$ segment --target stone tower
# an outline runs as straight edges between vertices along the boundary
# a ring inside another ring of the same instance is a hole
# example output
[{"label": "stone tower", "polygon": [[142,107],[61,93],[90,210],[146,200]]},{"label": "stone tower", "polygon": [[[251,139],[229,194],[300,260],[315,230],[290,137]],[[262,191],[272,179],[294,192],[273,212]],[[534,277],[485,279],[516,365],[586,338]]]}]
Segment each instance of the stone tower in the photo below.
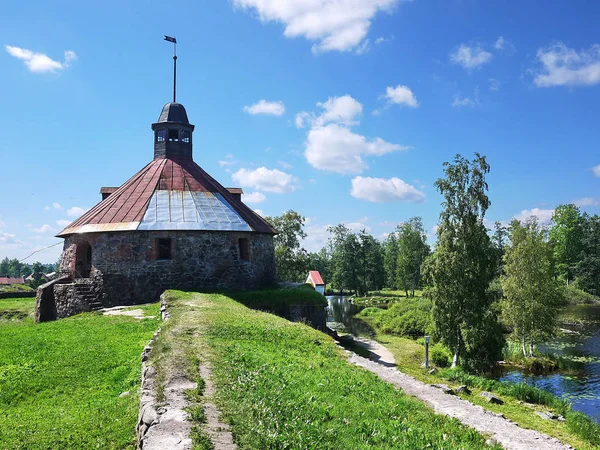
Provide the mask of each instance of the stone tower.
[{"label": "stone tower", "polygon": [[119,188],[102,188],[103,200],[56,235],[65,239],[61,261],[60,278],[39,288],[36,309],[36,321],[51,320],[107,306],[155,302],[165,289],[202,290],[241,290],[261,287],[275,282],[275,268],[273,236],[276,232],[271,225],[241,202],[241,189],[225,188],[193,161],[192,153],[194,125],[190,124],[185,108],[179,103],[172,102],[164,105],[157,122],[153,124],[154,159]]}]

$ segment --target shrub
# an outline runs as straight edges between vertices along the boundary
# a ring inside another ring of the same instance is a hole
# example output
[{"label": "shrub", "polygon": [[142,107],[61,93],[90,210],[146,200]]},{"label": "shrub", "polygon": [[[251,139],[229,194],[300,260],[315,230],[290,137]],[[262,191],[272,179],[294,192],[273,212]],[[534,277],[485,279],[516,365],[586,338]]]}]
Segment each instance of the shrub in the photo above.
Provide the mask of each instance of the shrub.
[{"label": "shrub", "polygon": [[569,429],[589,442],[594,445],[600,444],[600,426],[588,416],[580,412],[574,411],[568,411],[566,417],[566,424]]},{"label": "shrub", "polygon": [[[388,310],[383,310],[377,313],[374,325],[381,329],[385,333],[415,337],[422,336],[428,333],[432,328],[431,313],[431,302],[423,298],[410,298],[395,302]],[[371,311],[364,314],[367,315],[374,313]]]},{"label": "shrub", "polygon": [[430,353],[430,357],[433,363],[437,366],[443,368],[449,366],[452,356],[450,351],[444,346],[440,342],[431,347]]},{"label": "shrub", "polygon": [[566,304],[591,304],[595,303],[600,302],[600,298],[586,292],[578,288],[573,284],[566,286],[564,286],[563,293]]}]

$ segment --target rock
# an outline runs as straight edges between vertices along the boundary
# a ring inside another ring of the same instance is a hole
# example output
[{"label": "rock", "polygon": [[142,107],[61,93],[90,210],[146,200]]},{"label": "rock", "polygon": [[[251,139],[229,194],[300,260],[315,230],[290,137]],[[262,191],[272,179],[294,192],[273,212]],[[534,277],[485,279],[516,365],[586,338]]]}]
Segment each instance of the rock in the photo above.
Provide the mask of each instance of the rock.
[{"label": "rock", "polygon": [[499,445],[499,442],[496,440],[491,438],[486,440],[486,445],[491,446]]},{"label": "rock", "polygon": [[457,393],[461,393],[469,395],[471,392],[469,388],[465,385],[460,385],[456,390]]},{"label": "rock", "polygon": [[501,399],[489,392],[484,391],[480,393],[480,396],[485,398],[489,403],[499,404],[503,404],[504,403]]},{"label": "rock", "polygon": [[551,412],[545,411],[536,411],[536,414],[542,418],[546,420],[559,420],[559,416]]},{"label": "rock", "polygon": [[145,424],[149,426],[156,422],[158,418],[158,416],[156,412],[152,407],[151,405],[147,405],[144,409],[141,417],[141,421]]},{"label": "rock", "polygon": [[130,391],[126,391],[122,392],[119,396],[121,398],[125,397],[130,395]]},{"label": "rock", "polygon": [[354,343],[354,339],[352,335],[342,335],[341,337],[340,335],[339,342],[342,344]]},{"label": "rock", "polygon": [[429,370],[428,373],[428,374],[432,375],[437,373],[439,371],[435,368],[433,368]]},{"label": "rock", "polygon": [[156,411],[158,415],[161,415],[167,412],[167,408],[163,407],[158,407]]},{"label": "rock", "polygon": [[431,386],[439,389],[446,394],[453,395],[455,395],[455,393],[453,389],[448,386],[444,384],[432,384]]}]

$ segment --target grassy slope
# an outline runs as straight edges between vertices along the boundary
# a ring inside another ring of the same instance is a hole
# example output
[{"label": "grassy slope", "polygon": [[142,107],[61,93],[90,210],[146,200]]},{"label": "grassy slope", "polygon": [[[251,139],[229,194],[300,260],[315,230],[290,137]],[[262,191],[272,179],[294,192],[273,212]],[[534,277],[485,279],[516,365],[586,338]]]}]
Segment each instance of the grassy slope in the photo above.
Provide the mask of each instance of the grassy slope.
[{"label": "grassy slope", "polygon": [[486,447],[484,438],[473,430],[463,426],[453,419],[437,415],[418,401],[407,396],[363,369],[347,364],[343,353],[329,337],[302,324],[289,322],[273,315],[251,310],[223,295],[194,294],[172,291],[167,295],[172,319],[165,324],[149,360],[159,368],[159,375],[177,370],[174,366],[185,362],[193,373],[200,358],[206,358],[211,364],[217,388],[217,400],[225,417],[230,423],[240,449],[284,449],[443,448],[481,449]]},{"label": "grassy slope", "polygon": [[[566,423],[546,420],[539,417],[534,411],[549,410],[545,407],[521,402],[515,398],[499,395],[505,401],[505,405],[494,405],[488,403],[478,395],[483,391],[477,388],[472,388],[472,395],[462,395],[460,396],[491,411],[504,414],[508,418],[525,428],[535,429],[558,438],[563,442],[569,444],[578,449],[594,449],[598,447],[591,444],[570,430]],[[439,375],[429,375],[422,367],[424,356],[424,347],[411,338],[390,335],[377,332],[376,340],[386,346],[395,356],[399,370],[427,383],[440,383],[443,372]],[[462,383],[453,383],[444,377],[443,382],[455,387]],[[370,317],[360,317],[368,323]]]},{"label": "grassy slope", "polygon": [[[30,311],[24,320],[0,320],[0,448],[5,449],[70,449],[95,448],[110,449],[135,448],[134,426],[137,418],[139,402],[140,352],[157,327],[158,319],[145,319],[141,321],[121,316],[106,317],[96,314],[85,314],[53,322],[35,325],[31,316],[35,299],[17,300],[0,300],[0,311],[13,310]],[[119,399],[119,393],[130,390],[132,395]],[[158,304],[149,309],[158,317]]]},{"label": "grassy slope", "polygon": [[0,285],[0,293],[7,292],[13,293],[14,292],[30,292],[34,290],[33,288],[28,285],[22,284],[10,284],[8,285]]}]

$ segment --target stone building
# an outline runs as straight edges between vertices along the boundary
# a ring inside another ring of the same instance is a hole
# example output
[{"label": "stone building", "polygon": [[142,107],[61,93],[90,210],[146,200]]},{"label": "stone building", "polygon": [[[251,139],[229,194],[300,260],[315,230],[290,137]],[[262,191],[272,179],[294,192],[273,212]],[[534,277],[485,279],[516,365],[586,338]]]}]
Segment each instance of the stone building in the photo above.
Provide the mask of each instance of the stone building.
[{"label": "stone building", "polygon": [[59,277],[38,289],[36,321],[52,320],[103,307],[155,301],[165,289],[197,290],[244,289],[258,288],[275,282],[275,268],[273,236],[276,232],[271,225],[241,202],[241,189],[225,188],[193,161],[192,156],[194,125],[190,124],[184,106],[174,102],[165,105],[157,122],[151,125],[154,135],[154,159],[119,188],[101,188],[102,201],[56,235],[65,239]]}]

